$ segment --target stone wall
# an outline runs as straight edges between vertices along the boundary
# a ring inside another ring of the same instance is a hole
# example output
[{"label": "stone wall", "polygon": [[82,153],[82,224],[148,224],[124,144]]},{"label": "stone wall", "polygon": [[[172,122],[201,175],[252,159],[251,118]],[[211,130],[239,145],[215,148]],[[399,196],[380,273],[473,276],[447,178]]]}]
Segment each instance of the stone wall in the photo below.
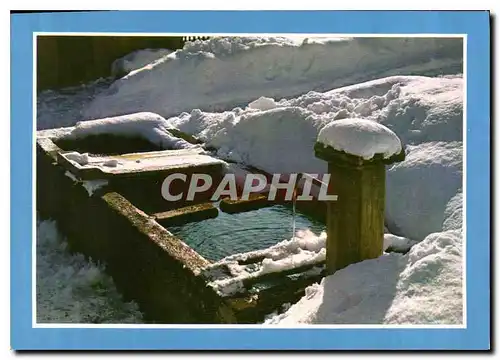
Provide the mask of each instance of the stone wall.
[{"label": "stone wall", "polygon": [[121,195],[109,188],[101,188],[90,197],[83,186],[65,175],[65,169],[57,165],[54,158],[37,143],[37,210],[40,217],[56,219],[62,231],[67,237],[71,250],[82,253],[96,261],[103,262],[106,266],[106,270],[113,278],[117,287],[126,300],[133,300],[138,303],[146,321],[152,323],[236,323],[233,312],[219,296],[210,288],[206,286],[206,280],[199,275],[200,269],[210,263],[195,251],[173,236],[151,217],[137,208]]}]

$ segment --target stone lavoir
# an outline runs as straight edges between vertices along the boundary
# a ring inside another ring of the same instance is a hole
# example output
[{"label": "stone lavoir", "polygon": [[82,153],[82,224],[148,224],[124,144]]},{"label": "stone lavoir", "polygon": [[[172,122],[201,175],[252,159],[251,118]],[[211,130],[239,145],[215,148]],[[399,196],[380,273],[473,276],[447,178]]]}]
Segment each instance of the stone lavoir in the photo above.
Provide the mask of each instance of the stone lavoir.
[{"label": "stone lavoir", "polygon": [[[37,210],[41,218],[57,219],[61,231],[67,236],[71,249],[104,264],[125,299],[137,301],[146,322],[175,324],[190,323],[261,323],[266,315],[281,310],[283,304],[297,302],[304,294],[304,289],[324,276],[352,263],[381,255],[383,239],[384,165],[405,157],[400,147],[388,156],[382,152],[368,159],[339,150],[335,142],[330,142],[337,132],[331,129],[327,135],[320,133],[315,149],[317,156],[329,162],[330,184],[339,200],[327,202],[297,202],[299,231],[310,227],[319,232],[327,226],[327,238],[319,236],[312,243],[291,233],[289,224],[281,224],[289,241],[268,238],[260,250],[258,244],[227,249],[224,259],[213,255],[212,261],[201,254],[204,250],[188,239],[183,227],[194,224],[203,230],[203,223],[213,221],[211,228],[227,226],[234,234],[224,241],[238,242],[238,235],[252,230],[245,219],[239,228],[232,227],[242,213],[248,214],[254,227],[265,217],[282,216],[280,222],[290,213],[291,201],[267,201],[265,194],[252,194],[248,200],[223,199],[215,204],[210,198],[228,169],[227,164],[204,150],[197,140],[176,132],[169,132],[174,144],[182,143],[182,148],[154,144],[144,137],[121,133],[84,134],[77,138],[69,136],[75,128],[41,131],[37,132]],[[193,174],[209,174],[213,180],[212,186],[204,191],[199,191],[191,202],[184,197],[174,202],[168,202],[161,195],[161,186],[166,176],[174,173],[185,174],[188,181],[172,183],[173,193],[186,193],[185,188]],[[209,234],[200,231],[199,235],[206,244],[216,243],[217,233]],[[254,231],[252,237],[264,236],[267,231]],[[380,135],[373,144],[384,142],[388,138]],[[314,220],[304,214],[314,214]]]}]

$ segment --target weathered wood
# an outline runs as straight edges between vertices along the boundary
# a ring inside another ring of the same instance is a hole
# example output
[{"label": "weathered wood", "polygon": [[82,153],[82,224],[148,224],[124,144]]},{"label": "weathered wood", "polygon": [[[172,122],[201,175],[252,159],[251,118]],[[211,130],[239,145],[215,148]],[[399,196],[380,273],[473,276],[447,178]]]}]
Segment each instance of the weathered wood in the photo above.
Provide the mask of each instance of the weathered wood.
[{"label": "weathered wood", "polygon": [[365,260],[379,257],[383,252],[384,217],[385,201],[385,165],[391,162],[404,160],[404,151],[388,159],[384,159],[381,154],[375,155],[372,159],[368,160],[339,151],[318,142],[315,146],[315,153],[317,157],[328,162],[328,170],[331,176],[327,194],[338,196],[337,201],[327,201],[327,245],[326,264],[328,273],[332,273],[351,264]]}]

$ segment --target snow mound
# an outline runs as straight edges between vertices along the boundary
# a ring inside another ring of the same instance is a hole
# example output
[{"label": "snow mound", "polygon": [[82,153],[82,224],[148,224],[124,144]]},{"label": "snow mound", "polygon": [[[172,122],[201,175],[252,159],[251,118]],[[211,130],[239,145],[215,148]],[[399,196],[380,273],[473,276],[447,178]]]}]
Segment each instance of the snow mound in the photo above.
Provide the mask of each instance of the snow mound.
[{"label": "snow mound", "polygon": [[300,41],[292,38],[272,37],[215,37],[204,41],[188,42],[185,47],[146,66],[113,83],[107,91],[100,93],[84,111],[85,118],[100,118],[144,111],[151,111],[166,117],[196,108],[206,111],[221,111],[245,104],[262,96],[273,98],[293,97],[311,90],[324,91],[380,77],[400,74],[419,75],[458,73],[462,71],[462,40],[439,38],[364,38],[328,40],[311,38]]},{"label": "snow mound", "polygon": [[382,154],[385,159],[400,153],[402,149],[400,140],[395,133],[383,125],[370,120],[360,119],[343,119],[334,121],[322,128],[319,133],[317,141],[336,150],[341,151],[369,160],[373,158],[376,154]]},{"label": "snow mound", "polygon": [[131,71],[140,69],[152,63],[172,53],[172,51],[167,49],[141,49],[128,54],[125,56],[114,61],[111,69],[112,75],[117,76],[121,76],[125,74],[129,74]]},{"label": "snow mound", "polygon": [[387,171],[386,184],[387,189],[386,198],[386,215],[389,226],[393,225],[398,232],[411,239],[421,240],[431,233],[441,231],[448,202],[454,197],[462,186],[462,154],[463,150],[461,141],[454,141],[450,142],[429,142],[413,146],[408,146],[405,162],[395,164]]},{"label": "snow mound", "polygon": [[461,324],[463,320],[462,283],[462,245],[460,232],[455,230],[428,235],[425,240],[413,246],[408,254],[404,255],[393,253],[384,255],[378,258],[353,264],[325,278],[319,283],[306,288],[305,296],[283,314],[267,317],[265,325],[324,324]]},{"label": "snow mound", "polygon": [[78,122],[74,128],[62,137],[67,138],[82,138],[93,135],[110,134],[125,136],[135,136],[142,137],[163,148],[182,149],[194,148],[195,146],[180,138],[173,136],[168,130],[168,123],[164,118],[157,114],[146,112],[126,115],[95,120]]},{"label": "snow mound", "polygon": [[[204,112],[198,109],[182,113],[178,116],[167,119],[169,125],[199,138],[218,150],[218,156],[231,160],[248,164],[272,173],[302,172],[315,173],[323,173],[327,171],[327,163],[314,157],[314,144],[322,128],[337,120],[347,118],[359,118],[373,121],[382,124],[394,132],[401,140],[402,144],[415,145],[430,141],[461,141],[463,114],[462,110],[463,94],[463,81],[462,77],[436,78],[413,76],[395,76],[321,93],[312,91],[293,99],[276,101],[264,100],[264,104],[273,104],[273,109],[259,110],[249,106],[245,108],[238,107],[221,113]],[[262,100],[257,99],[256,107],[262,106]]]},{"label": "snow mound", "polygon": [[37,323],[142,323],[142,315],[134,302],[127,303],[123,301],[110,277],[104,273],[104,267],[85,259],[83,255],[70,253],[67,242],[60,236],[54,221],[39,221],[37,225],[37,237],[36,310]]}]

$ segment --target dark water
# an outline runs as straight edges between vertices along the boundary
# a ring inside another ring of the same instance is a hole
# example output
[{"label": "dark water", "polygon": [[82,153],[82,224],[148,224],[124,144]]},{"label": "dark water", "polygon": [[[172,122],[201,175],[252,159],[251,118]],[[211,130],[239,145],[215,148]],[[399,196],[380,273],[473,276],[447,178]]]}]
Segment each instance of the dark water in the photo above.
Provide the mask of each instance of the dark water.
[{"label": "dark water", "polygon": [[[291,239],[293,230],[293,214],[292,209],[278,205],[252,211],[235,214],[229,214],[219,211],[219,217],[174,227],[169,227],[168,230],[180,238],[204,257],[212,261],[216,261],[233,254],[266,248],[284,240]],[[308,229],[317,234],[325,230],[325,225],[298,213],[295,217],[295,223],[296,231]]]}]

